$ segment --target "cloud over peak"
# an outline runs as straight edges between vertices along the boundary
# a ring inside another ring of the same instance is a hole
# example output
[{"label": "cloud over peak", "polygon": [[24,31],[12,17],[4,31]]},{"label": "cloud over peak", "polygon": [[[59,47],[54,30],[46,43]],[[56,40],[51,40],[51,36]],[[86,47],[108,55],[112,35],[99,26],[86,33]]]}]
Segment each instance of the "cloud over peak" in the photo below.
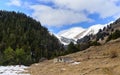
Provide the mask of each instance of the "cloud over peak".
[{"label": "cloud over peak", "polygon": [[32,5],[34,6],[30,6],[32,7],[30,8],[34,10],[33,17],[36,18],[42,22],[42,24],[50,26],[57,26],[68,25],[76,23],[78,23],[86,21],[90,21],[92,19],[87,18],[87,17],[84,13],[80,12],[76,12],[71,10],[69,10],[58,8],[53,8],[49,6],[43,5]]},{"label": "cloud over peak", "polygon": [[31,16],[33,17],[42,23],[42,25],[46,26],[55,27],[53,26],[57,27],[61,27],[60,26],[76,24],[84,22],[92,22],[90,21],[94,22],[95,20],[94,18],[90,18],[89,15],[99,14],[97,15],[99,16],[94,16],[100,19],[103,19],[111,17],[116,19],[116,17],[117,19],[119,15],[120,17],[120,4],[117,3],[120,3],[120,1],[118,0],[35,0],[35,3],[34,1],[30,2],[28,1],[30,0],[24,0],[26,1],[20,0],[9,0],[9,2],[7,2],[7,5],[20,7],[20,6],[24,8],[26,8],[32,10]]},{"label": "cloud over peak", "polygon": [[[31,9],[35,11],[33,12],[32,16],[38,20],[40,20],[43,25],[50,26],[58,26],[69,25],[83,22],[87,21],[86,22],[92,21],[94,19],[90,19],[88,16],[88,15],[96,13],[99,14],[98,18],[116,17],[116,15],[120,15],[119,12],[120,14],[120,6],[117,5],[117,2],[120,0],[73,0],[75,1],[71,0],[39,0],[39,2],[48,3],[48,5],[44,4],[40,4],[34,5],[31,6]],[[49,5],[49,3],[52,3],[52,5]],[[84,13],[84,11],[87,11],[87,13]]]}]

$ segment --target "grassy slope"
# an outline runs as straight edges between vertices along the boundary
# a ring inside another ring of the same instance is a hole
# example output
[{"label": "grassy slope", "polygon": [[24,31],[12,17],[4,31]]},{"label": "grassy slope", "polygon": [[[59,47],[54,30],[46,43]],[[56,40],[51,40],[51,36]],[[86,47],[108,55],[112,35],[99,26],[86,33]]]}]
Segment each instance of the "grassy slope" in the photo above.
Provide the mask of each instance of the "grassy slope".
[{"label": "grassy slope", "polygon": [[[119,39],[115,41],[112,41],[106,44],[101,46],[91,47],[88,49],[84,51],[71,54],[62,57],[71,57],[74,61],[78,61],[82,63],[75,65],[71,65],[71,63],[54,63],[53,60],[49,60],[39,63],[31,65],[30,69],[29,70],[31,74],[32,75],[120,75],[120,56],[119,58],[120,52],[120,39]],[[113,58],[111,58],[115,55],[117,57]]]}]

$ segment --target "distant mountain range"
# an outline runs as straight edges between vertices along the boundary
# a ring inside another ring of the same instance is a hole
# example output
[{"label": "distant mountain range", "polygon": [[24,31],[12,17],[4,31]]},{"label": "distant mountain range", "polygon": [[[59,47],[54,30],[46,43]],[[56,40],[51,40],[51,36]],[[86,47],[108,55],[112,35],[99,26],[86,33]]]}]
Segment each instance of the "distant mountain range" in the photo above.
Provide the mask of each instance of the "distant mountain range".
[{"label": "distant mountain range", "polygon": [[71,42],[77,43],[76,42],[77,40],[82,38],[88,35],[93,34],[93,35],[97,33],[98,33],[99,29],[102,29],[107,26],[106,24],[104,25],[96,24],[98,25],[94,25],[86,29],[81,27],[77,27],[71,28],[67,30],[64,30],[58,33],[57,36],[61,42],[65,45],[67,45]]}]

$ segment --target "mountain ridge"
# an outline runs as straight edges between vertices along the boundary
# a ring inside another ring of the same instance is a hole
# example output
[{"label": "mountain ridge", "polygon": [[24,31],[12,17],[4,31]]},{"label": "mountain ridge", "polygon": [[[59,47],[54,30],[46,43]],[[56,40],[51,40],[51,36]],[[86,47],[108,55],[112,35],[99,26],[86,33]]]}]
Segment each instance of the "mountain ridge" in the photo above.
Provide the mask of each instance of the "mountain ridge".
[{"label": "mountain ridge", "polygon": [[[107,26],[107,24],[103,25],[99,24],[91,26],[90,27],[86,29],[81,27],[74,27],[67,30],[64,30],[58,33],[57,35],[58,39],[64,44],[67,45],[71,42],[73,42],[73,41],[70,41],[71,40],[71,39],[75,41],[74,42],[74,43],[76,43],[75,40],[76,42],[79,38],[80,39],[88,35],[93,34],[94,35],[98,33],[99,29],[102,29]],[[68,41],[69,39],[69,41],[69,42],[66,42],[62,40],[63,37],[67,39]]]}]

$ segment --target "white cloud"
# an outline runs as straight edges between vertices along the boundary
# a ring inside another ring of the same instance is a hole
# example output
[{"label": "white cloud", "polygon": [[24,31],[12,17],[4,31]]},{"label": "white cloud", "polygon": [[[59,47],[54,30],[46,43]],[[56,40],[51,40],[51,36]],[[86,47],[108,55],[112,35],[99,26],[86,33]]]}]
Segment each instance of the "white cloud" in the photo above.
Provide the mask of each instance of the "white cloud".
[{"label": "white cloud", "polygon": [[61,7],[67,8],[72,10],[75,11],[79,11],[80,12],[85,10],[88,11],[89,14],[94,13],[98,13],[99,14],[101,18],[105,18],[110,16],[114,16],[113,15],[118,13],[119,12],[120,12],[119,8],[120,10],[120,7],[115,4],[115,3],[119,1],[117,0],[73,0],[75,1],[71,0],[52,0],[54,4],[55,2],[56,6]]},{"label": "white cloud", "polygon": [[[119,6],[116,4],[120,2],[119,0],[39,0],[37,1],[48,3],[50,2],[54,4],[51,6],[44,4],[45,5],[38,4],[40,5],[31,5],[30,8],[34,10],[33,14],[31,15],[35,18],[40,21],[43,25],[50,26],[60,26],[73,24],[83,22],[93,20],[89,18],[88,15],[96,13],[100,15],[99,18],[104,18],[111,17],[115,18],[119,15],[120,11],[120,6]],[[87,13],[84,13],[84,11],[87,11]]]},{"label": "white cloud", "polygon": [[21,1],[19,0],[11,0],[6,4],[8,5],[12,6],[10,5],[17,6],[21,6]]},{"label": "white cloud", "polygon": [[56,9],[48,6],[42,5],[34,5],[30,7],[32,8],[30,9],[34,9],[33,17],[37,19],[37,20],[41,20],[40,21],[43,25],[52,26],[57,26],[68,25],[81,22],[87,21],[91,21],[91,19],[87,18],[87,17],[84,13],[80,12],[79,13],[74,11],[62,9],[58,9],[60,8]]}]

